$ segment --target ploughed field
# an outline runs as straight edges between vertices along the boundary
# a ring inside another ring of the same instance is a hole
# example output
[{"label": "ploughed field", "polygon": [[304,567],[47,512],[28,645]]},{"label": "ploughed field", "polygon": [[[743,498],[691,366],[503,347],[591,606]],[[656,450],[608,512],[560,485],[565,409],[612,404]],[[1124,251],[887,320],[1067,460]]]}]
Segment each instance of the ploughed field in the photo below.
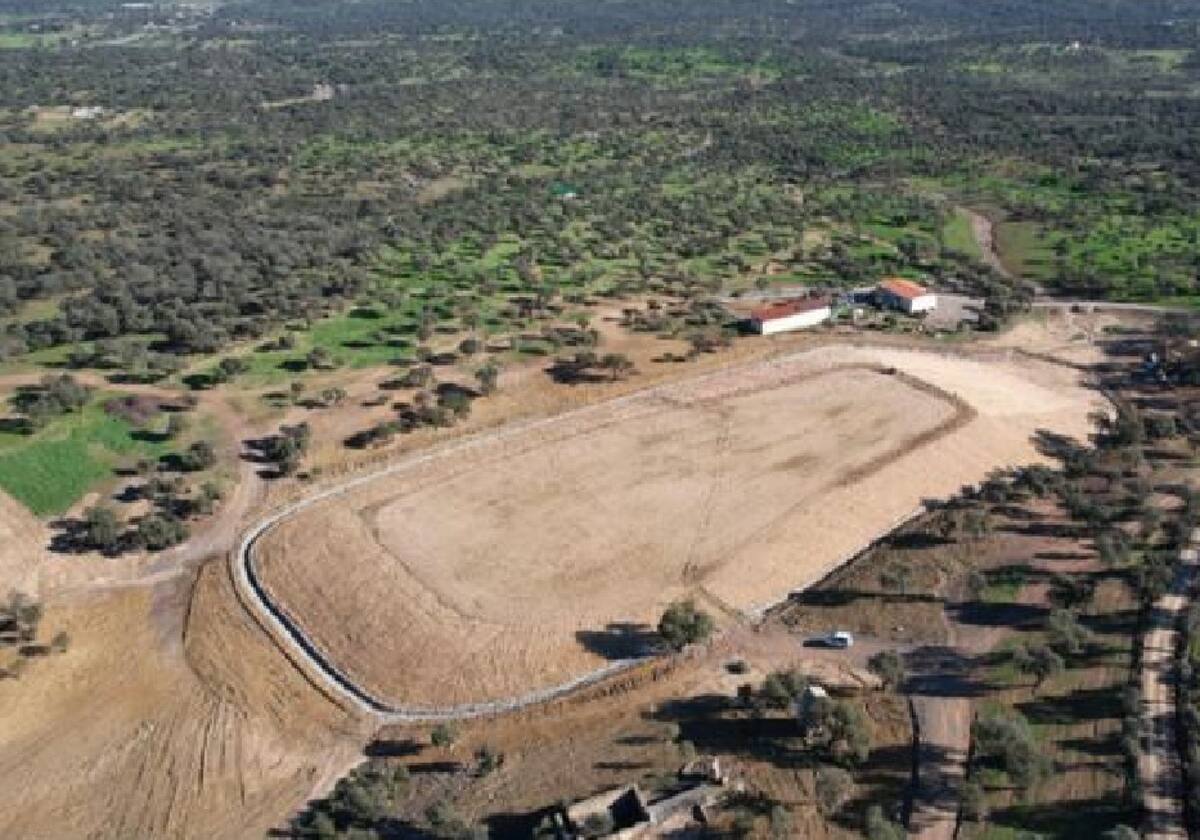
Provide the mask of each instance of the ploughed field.
[{"label": "ploughed field", "polygon": [[672,600],[690,596],[723,621],[751,612],[813,581],[931,497],[945,495],[994,469],[1038,459],[1031,437],[1040,429],[1081,437],[1097,397],[1080,386],[1073,372],[1040,363],[877,348],[829,347],[770,362],[738,367],[415,456],[399,468],[343,495],[304,508],[266,533],[254,551],[262,586],[338,667],[372,693],[397,705],[438,706],[519,697],[641,652],[663,607]]}]

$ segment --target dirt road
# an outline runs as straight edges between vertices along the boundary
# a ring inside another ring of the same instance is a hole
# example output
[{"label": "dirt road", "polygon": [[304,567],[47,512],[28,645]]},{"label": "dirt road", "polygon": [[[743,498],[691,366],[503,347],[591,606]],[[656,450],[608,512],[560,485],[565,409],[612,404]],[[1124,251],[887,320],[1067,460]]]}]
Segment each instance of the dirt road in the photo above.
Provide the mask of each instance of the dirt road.
[{"label": "dirt road", "polygon": [[1177,715],[1175,702],[1176,654],[1179,641],[1179,626],[1200,561],[1200,528],[1192,532],[1189,546],[1182,551],[1180,565],[1169,591],[1155,604],[1151,627],[1144,640],[1141,682],[1143,733],[1138,768],[1147,816],[1146,830],[1143,836],[1149,840],[1188,837],[1183,820],[1183,781],[1176,735]]},{"label": "dirt road", "polygon": [[968,217],[974,238],[981,252],[983,262],[1002,276],[1011,279],[1015,276],[1001,260],[995,246],[994,225],[988,217],[969,208],[961,207],[962,212]]},{"label": "dirt road", "polygon": [[957,820],[959,793],[964,777],[970,742],[971,716],[970,698],[924,694],[911,697],[919,730],[918,783],[910,826],[910,835],[921,840],[949,840],[954,837]]}]

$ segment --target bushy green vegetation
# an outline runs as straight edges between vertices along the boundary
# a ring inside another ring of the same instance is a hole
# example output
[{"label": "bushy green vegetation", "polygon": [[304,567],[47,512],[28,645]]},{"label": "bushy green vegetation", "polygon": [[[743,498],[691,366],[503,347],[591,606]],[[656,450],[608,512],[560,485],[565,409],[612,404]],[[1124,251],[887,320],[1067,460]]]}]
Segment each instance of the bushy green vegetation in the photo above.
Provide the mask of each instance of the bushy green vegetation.
[{"label": "bushy green vegetation", "polygon": [[[416,344],[417,315],[451,326],[469,308],[492,333],[521,329],[511,299],[546,288],[570,296],[641,291],[693,294],[777,284],[868,285],[883,272],[910,274],[953,288],[998,295],[952,202],[984,200],[1018,225],[1000,236],[1014,264],[1054,289],[1132,299],[1193,297],[1196,251],[1194,142],[1196,61],[1181,27],[1163,28],[1136,2],[1118,2],[1100,16],[1020,0],[1003,21],[965,18],[953,4],[905,4],[890,12],[862,0],[835,11],[813,1],[577,4],[533,0],[504,9],[488,0],[448,6],[428,0],[399,8],[377,0],[345,7],[245,2],[232,11],[125,9],[106,12],[38,7],[0,24],[10,48],[0,70],[5,99],[0,115],[0,213],[1,353],[36,360],[46,348],[137,335],[165,353],[216,353],[238,340],[258,341],[291,321],[299,352],[322,346],[352,367],[386,364]],[[292,356],[267,353],[252,358],[251,382],[272,382]],[[379,325],[350,313],[353,306],[386,309]],[[60,41],[53,53],[20,47],[35,37]],[[1082,19],[1095,42],[1074,46]],[[74,107],[104,107],[99,117],[74,116]],[[104,41],[138,46],[121,52],[93,47]],[[1124,96],[1131,79],[1154,95]],[[882,38],[903,20],[906,37]],[[1038,38],[1022,27],[1036,18]]]}]

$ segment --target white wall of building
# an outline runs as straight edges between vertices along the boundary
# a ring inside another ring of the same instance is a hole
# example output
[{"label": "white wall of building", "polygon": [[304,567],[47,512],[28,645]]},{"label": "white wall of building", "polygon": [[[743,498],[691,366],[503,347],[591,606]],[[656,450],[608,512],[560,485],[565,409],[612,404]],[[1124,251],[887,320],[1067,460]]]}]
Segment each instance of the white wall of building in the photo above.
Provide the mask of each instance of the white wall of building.
[{"label": "white wall of building", "polygon": [[898,309],[910,314],[932,311],[937,308],[937,297],[933,294],[927,294],[912,298],[906,298],[884,290],[881,292],[883,305],[889,308]]},{"label": "white wall of building", "polygon": [[937,297],[933,294],[927,294],[912,299],[908,302],[907,311],[911,313],[927,312],[936,309],[937,305]]},{"label": "white wall of building", "polygon": [[754,320],[752,324],[755,330],[761,334],[766,335],[806,328],[814,326],[827,320],[831,317],[832,311],[830,307],[825,307],[799,313],[784,318],[774,319],[764,322]]}]

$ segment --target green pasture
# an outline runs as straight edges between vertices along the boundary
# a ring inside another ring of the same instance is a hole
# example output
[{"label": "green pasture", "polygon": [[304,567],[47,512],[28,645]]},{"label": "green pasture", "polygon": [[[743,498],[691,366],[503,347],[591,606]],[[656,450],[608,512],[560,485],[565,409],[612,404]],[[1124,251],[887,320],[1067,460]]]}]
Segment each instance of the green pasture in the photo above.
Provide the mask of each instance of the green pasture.
[{"label": "green pasture", "polygon": [[50,516],[62,513],[87,493],[113,476],[113,469],[123,460],[160,457],[170,450],[172,444],[149,437],[142,439],[135,428],[125,421],[107,414],[101,404],[114,394],[108,394],[96,398],[79,412],[56,419],[32,436],[0,430],[0,486],[38,516]]},{"label": "green pasture", "polygon": [[1045,229],[1036,222],[1002,222],[995,227],[995,247],[1004,264],[1024,277],[1048,279],[1052,276],[1054,255]]},{"label": "green pasture", "polygon": [[947,218],[941,229],[940,234],[942,245],[949,250],[960,253],[977,260],[982,258],[982,252],[974,235],[970,218],[963,210],[956,208]]}]

